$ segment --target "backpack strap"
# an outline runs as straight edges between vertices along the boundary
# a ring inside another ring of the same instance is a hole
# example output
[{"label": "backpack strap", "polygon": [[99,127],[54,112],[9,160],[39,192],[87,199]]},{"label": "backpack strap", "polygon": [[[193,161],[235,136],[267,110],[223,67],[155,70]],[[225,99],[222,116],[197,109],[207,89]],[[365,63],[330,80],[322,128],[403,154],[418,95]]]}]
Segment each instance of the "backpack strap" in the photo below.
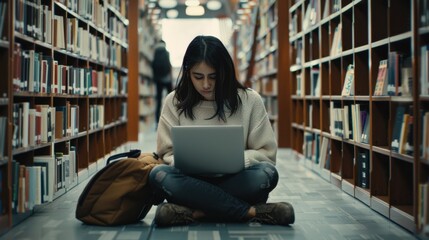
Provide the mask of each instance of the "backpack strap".
[{"label": "backpack strap", "polygon": [[138,158],[140,156],[141,152],[141,150],[137,149],[133,149],[128,152],[121,153],[110,156],[107,160],[106,165],[108,165],[113,161],[117,161],[121,159],[122,158]]}]

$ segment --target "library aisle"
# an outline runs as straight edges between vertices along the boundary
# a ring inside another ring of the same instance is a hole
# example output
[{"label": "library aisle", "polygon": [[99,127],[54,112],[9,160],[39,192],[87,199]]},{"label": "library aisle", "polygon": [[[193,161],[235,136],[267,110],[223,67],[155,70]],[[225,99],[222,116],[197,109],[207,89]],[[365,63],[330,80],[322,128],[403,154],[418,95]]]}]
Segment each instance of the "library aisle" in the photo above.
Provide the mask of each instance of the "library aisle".
[{"label": "library aisle", "polygon": [[[173,239],[177,240],[186,239],[218,240],[235,239],[274,239],[278,240],[289,239],[390,239],[416,239],[413,235],[391,221],[372,210],[356,199],[348,195],[309,170],[299,162],[292,158],[292,153],[287,149],[280,149],[278,155],[278,167],[280,174],[279,184],[270,197],[269,202],[288,201],[294,205],[297,222],[289,227],[262,225],[254,223],[248,224],[240,224],[206,223],[183,227],[157,228],[152,224],[156,207],[153,207],[144,220],[136,224],[114,227],[104,227],[84,225],[74,217],[77,200],[86,182],[82,183],[55,201],[46,205],[38,207],[33,215],[4,235],[0,239],[21,240],[25,239],[62,240],[82,239],[87,240],[97,239],[104,240],[116,239],[121,240],[144,239]],[[138,147],[144,151],[154,151],[156,142],[155,132],[149,132],[144,135],[144,141],[129,146],[133,148]]]}]

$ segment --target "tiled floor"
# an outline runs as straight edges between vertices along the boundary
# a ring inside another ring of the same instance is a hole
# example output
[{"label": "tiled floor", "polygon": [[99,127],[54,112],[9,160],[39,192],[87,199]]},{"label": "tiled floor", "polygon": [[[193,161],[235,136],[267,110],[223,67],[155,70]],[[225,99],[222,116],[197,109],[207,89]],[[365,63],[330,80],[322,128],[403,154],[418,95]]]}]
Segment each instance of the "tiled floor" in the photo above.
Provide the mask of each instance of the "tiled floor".
[{"label": "tiled floor", "polygon": [[[278,167],[280,174],[279,184],[270,197],[269,201],[288,201],[294,205],[296,217],[296,223],[288,227],[255,224],[207,223],[183,227],[157,228],[152,224],[156,207],[153,207],[144,220],[136,224],[114,227],[104,227],[84,225],[74,217],[77,200],[86,182],[82,183],[52,203],[38,208],[32,216],[1,237],[0,239],[21,240],[25,239],[62,240],[76,239],[89,240],[94,239],[107,240],[158,239],[193,240],[198,239],[207,240],[246,239],[269,240],[300,239],[416,239],[413,235],[372,210],[365,205],[324,180],[290,157],[290,151],[280,148],[278,156]],[[151,133],[145,135],[143,142],[139,143],[138,147],[144,151],[153,151],[155,147],[155,135]]]}]

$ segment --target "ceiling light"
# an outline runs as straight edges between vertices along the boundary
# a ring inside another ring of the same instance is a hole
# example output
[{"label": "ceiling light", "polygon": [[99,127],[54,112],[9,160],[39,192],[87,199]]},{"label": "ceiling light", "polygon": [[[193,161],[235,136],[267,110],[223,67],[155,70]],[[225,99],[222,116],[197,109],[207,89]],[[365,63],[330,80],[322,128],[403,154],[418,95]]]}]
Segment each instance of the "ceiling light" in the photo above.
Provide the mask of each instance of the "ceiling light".
[{"label": "ceiling light", "polygon": [[179,14],[179,12],[175,9],[171,9],[167,11],[166,14],[168,18],[177,18]]},{"label": "ceiling light", "polygon": [[190,6],[192,7],[187,7],[186,10],[186,15],[191,16],[200,16],[204,15],[205,11],[204,7],[200,6]]},{"label": "ceiling light", "polygon": [[159,0],[158,4],[159,4],[160,7],[165,8],[173,8],[177,6],[177,1],[175,0]]},{"label": "ceiling light", "polygon": [[195,6],[199,6],[200,4],[199,0],[186,0],[185,5],[189,7]]},{"label": "ceiling light", "polygon": [[222,7],[222,3],[220,1],[216,0],[211,0],[213,1],[208,1],[207,4],[207,8],[210,10],[214,11],[218,10]]},{"label": "ceiling light", "polygon": [[256,2],[255,1],[251,1],[250,3],[249,1],[249,6],[254,7],[252,6],[256,6]]}]

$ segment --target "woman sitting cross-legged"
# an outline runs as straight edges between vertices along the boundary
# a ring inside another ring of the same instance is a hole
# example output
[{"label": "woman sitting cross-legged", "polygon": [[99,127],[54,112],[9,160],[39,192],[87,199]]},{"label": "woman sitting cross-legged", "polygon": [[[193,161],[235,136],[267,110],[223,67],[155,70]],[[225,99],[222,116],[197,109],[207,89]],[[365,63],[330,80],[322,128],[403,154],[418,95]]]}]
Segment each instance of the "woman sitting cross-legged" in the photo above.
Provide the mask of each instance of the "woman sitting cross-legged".
[{"label": "woman sitting cross-legged", "polygon": [[[267,224],[286,225],[294,223],[295,218],[293,206],[288,202],[267,203],[269,193],[276,187],[279,177],[275,167],[277,150],[277,145],[275,136],[261,97],[258,93],[241,85],[236,77],[236,73],[232,59],[227,50],[220,40],[211,36],[197,36],[190,43],[185,53],[178,83],[176,89],[167,96],[164,102],[157,130],[157,152],[166,164],[157,166],[151,172],[149,178],[150,183],[157,193],[169,201],[159,205],[156,212],[155,223],[159,226],[169,226],[189,224],[200,221],[228,221],[241,222],[254,221]],[[171,132],[172,126],[185,125],[238,125],[242,125],[244,130],[245,156],[244,163],[245,169],[237,173],[218,176],[210,176],[188,175],[175,168]]]}]

